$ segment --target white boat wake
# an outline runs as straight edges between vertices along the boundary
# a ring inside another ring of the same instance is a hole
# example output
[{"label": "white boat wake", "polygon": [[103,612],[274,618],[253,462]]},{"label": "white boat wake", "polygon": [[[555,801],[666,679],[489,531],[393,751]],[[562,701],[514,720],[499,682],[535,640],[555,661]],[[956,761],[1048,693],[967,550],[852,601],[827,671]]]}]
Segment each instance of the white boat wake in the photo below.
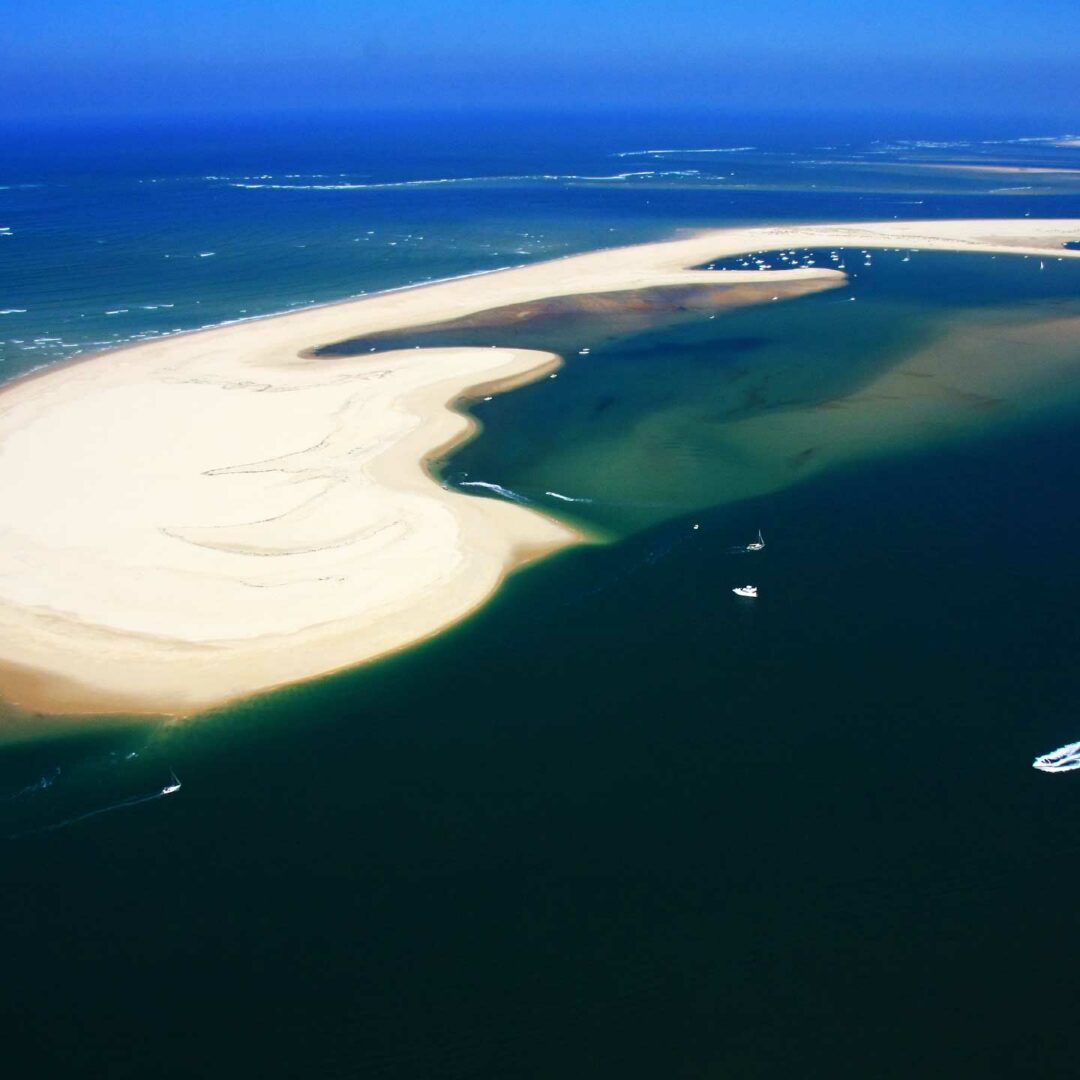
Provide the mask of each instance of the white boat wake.
[{"label": "white boat wake", "polygon": [[1074,742],[1035,759],[1033,763],[1033,768],[1046,772],[1064,772],[1080,770],[1080,742]]},{"label": "white boat wake", "polygon": [[55,766],[33,783],[25,786],[14,793],[5,797],[5,801],[14,802],[50,788],[56,781],[60,774],[60,766]]},{"label": "white boat wake", "polygon": [[28,836],[59,830],[89,819],[119,810],[125,809],[164,798],[179,791],[182,785],[175,773],[170,772],[170,781],[166,786],[152,793],[127,798],[100,808],[82,813],[51,824],[10,835],[7,839],[14,840]]},{"label": "white boat wake", "polygon": [[552,491],[546,491],[544,495],[563,501],[574,503],[590,503],[594,501],[591,498],[579,497],[573,497],[565,495]]},{"label": "white boat wake", "polygon": [[521,495],[494,483],[479,481],[460,481],[458,487],[478,487],[490,490],[512,501],[523,504],[529,501],[525,496]]}]

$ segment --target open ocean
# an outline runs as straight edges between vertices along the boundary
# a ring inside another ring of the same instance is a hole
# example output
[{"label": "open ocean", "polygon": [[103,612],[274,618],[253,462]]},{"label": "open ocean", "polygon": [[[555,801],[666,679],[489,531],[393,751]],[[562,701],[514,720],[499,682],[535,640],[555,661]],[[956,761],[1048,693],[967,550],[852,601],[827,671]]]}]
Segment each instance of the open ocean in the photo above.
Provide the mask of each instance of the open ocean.
[{"label": "open ocean", "polygon": [[[549,314],[491,338],[564,352],[560,375],[474,405],[482,434],[438,465],[441,480],[557,513],[604,538],[516,573],[482,611],[439,637],[384,661],[184,721],[56,723],[0,714],[0,1032],[11,1077],[351,1077],[421,1080],[596,1078],[1066,1077],[1072,1074],[1080,949],[1080,775],[1036,772],[1032,758],[1080,738],[1080,340],[1050,330],[1080,312],[1080,261],[842,249],[781,254],[855,272],[844,289],[709,316],[685,311],[646,326]],[[708,226],[965,217],[1080,217],[1080,173],[970,173],[934,166],[968,162],[1080,169],[1080,150],[1054,147],[1051,132],[973,122],[527,114],[482,117],[415,115],[13,129],[0,133],[0,379],[146,337]],[[756,603],[731,595],[749,581],[761,587]],[[761,528],[765,551],[739,551]],[[182,790],[156,797],[174,773]]]}]

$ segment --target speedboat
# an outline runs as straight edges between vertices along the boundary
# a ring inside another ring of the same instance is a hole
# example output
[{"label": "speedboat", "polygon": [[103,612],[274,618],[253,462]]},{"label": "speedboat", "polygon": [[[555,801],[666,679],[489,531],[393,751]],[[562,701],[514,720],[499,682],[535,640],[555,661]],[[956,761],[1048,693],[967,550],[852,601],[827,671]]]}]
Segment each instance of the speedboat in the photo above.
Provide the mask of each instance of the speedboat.
[{"label": "speedboat", "polygon": [[747,585],[742,587],[737,587],[732,590],[738,596],[750,598],[756,598],[758,595],[758,590],[756,586],[751,585]]},{"label": "speedboat", "polygon": [[1072,743],[1034,759],[1033,768],[1045,772],[1066,772],[1080,770],[1080,743]]}]

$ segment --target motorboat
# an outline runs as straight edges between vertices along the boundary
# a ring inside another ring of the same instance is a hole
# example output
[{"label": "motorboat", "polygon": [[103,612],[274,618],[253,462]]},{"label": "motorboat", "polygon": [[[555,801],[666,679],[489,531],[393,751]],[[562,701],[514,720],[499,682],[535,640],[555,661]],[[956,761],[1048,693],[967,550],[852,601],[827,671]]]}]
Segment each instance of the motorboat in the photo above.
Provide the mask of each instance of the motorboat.
[{"label": "motorboat", "polygon": [[1067,772],[1080,770],[1080,743],[1071,743],[1052,752],[1036,758],[1032,764],[1035,769],[1045,772]]}]

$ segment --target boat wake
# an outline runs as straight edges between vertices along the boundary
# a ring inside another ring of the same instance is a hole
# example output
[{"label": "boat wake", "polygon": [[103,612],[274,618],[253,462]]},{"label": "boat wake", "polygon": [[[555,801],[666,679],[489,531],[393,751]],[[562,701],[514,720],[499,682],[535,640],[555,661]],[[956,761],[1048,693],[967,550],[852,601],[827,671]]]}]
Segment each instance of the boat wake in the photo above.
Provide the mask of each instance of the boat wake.
[{"label": "boat wake", "polygon": [[1046,772],[1066,772],[1080,770],[1080,742],[1074,742],[1035,759],[1032,765],[1035,769]]},{"label": "boat wake", "polygon": [[[164,798],[179,791],[182,785],[174,772],[170,771],[170,782],[158,790],[145,794],[132,796],[107,805],[67,817],[61,820],[8,835],[8,840],[15,840],[25,837],[56,831],[102,815],[130,808]],[[52,785],[48,783],[41,782],[26,789],[15,796],[39,790]]]},{"label": "boat wake", "polygon": [[458,487],[477,487],[486,489],[492,491],[501,496],[514,502],[522,504],[526,504],[530,501],[524,496],[510,490],[495,483],[480,481],[460,481]]},{"label": "boat wake", "polygon": [[14,802],[50,788],[56,781],[60,774],[60,767],[56,766],[43,775],[35,782],[25,786],[12,794],[6,796],[5,801]]},{"label": "boat wake", "polygon": [[563,501],[573,503],[592,503],[594,499],[583,497],[572,497],[552,491],[545,491],[544,495]]}]

